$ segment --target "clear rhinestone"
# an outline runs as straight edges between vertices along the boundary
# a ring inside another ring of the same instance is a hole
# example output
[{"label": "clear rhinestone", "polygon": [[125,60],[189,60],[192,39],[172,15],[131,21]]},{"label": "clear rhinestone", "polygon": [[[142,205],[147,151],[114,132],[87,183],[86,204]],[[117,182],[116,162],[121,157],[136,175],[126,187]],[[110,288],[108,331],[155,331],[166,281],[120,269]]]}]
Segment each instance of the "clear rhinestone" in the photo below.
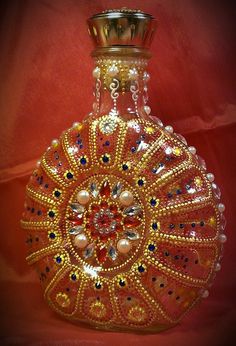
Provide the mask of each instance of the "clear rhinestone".
[{"label": "clear rhinestone", "polygon": [[92,182],[94,183],[91,183],[90,188],[91,193],[94,198],[97,198],[99,191],[98,191],[96,183]]},{"label": "clear rhinestone", "polygon": [[138,205],[134,205],[129,207],[128,207],[124,209],[123,213],[126,215],[130,216],[134,216],[140,214],[142,210],[142,208]]},{"label": "clear rhinestone", "polygon": [[76,235],[80,233],[84,230],[84,227],[82,226],[78,226],[74,227],[69,230],[69,234],[74,235]]},{"label": "clear rhinestone", "polygon": [[112,197],[115,198],[119,197],[120,194],[122,189],[122,184],[119,182],[118,182],[113,186],[112,193]]},{"label": "clear rhinestone", "polygon": [[144,150],[148,148],[149,146],[149,144],[144,142],[142,139],[138,145],[137,150],[138,153],[140,150]]},{"label": "clear rhinestone", "polygon": [[110,116],[107,120],[107,118],[102,120],[99,125],[99,127],[100,131],[104,134],[112,134],[114,131],[117,125],[117,120],[115,116]]},{"label": "clear rhinestone", "polygon": [[220,199],[221,197],[221,192],[218,186],[214,183],[212,183],[212,187],[215,198]]},{"label": "clear rhinestone", "polygon": [[220,218],[220,230],[223,231],[224,231],[224,230],[226,226],[226,219],[223,213],[221,213]]},{"label": "clear rhinestone", "polygon": [[116,260],[117,256],[117,252],[113,245],[110,245],[108,249],[108,254],[109,256],[113,261]]},{"label": "clear rhinestone", "polygon": [[139,233],[132,231],[127,231],[124,233],[126,237],[130,240],[135,240],[139,239],[140,236]]},{"label": "clear rhinestone", "polygon": [[90,243],[92,244],[89,244],[86,248],[83,253],[84,258],[86,259],[92,256],[94,251],[94,243]]},{"label": "clear rhinestone", "polygon": [[196,154],[198,161],[199,165],[205,170],[206,170],[206,162],[205,161],[201,156],[197,155]]},{"label": "clear rhinestone", "polygon": [[70,204],[70,206],[73,211],[74,212],[78,214],[82,215],[85,209],[83,206],[78,203],[74,203]]},{"label": "clear rhinestone", "polygon": [[187,146],[187,142],[185,138],[183,138],[185,137],[180,134],[176,134],[176,137]]}]

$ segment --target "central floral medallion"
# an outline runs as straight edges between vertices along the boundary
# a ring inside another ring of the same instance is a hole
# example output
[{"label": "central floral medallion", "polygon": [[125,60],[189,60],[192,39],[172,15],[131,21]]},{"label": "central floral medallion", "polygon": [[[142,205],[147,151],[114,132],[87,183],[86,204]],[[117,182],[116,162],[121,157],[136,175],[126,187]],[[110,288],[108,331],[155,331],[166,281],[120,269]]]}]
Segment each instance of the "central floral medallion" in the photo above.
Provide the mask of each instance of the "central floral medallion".
[{"label": "central floral medallion", "polygon": [[123,183],[114,179],[105,179],[101,181],[90,181],[86,184],[83,184],[83,188],[78,187],[75,191],[67,208],[67,230],[73,247],[77,255],[91,265],[96,266],[101,264],[105,267],[120,265],[130,257],[130,254],[134,254],[138,247],[139,241],[143,232],[143,225],[144,221],[143,209],[134,191]]}]

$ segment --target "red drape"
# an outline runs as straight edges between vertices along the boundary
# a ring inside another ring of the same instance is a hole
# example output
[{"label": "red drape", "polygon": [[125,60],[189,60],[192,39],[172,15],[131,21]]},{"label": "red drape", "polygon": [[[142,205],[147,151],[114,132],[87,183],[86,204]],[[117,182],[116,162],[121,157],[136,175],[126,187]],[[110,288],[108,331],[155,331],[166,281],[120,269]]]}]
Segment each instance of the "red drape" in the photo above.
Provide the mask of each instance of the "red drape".
[{"label": "red drape", "polygon": [[[236,287],[235,254],[236,235],[235,231],[236,213],[234,206],[236,167],[235,160],[236,130],[236,99],[235,46],[233,22],[235,17],[233,5],[221,1],[171,0],[119,1],[95,0],[91,1],[79,0],[11,0],[1,4],[0,41],[0,128],[0,140],[1,236],[0,240],[1,298],[1,345],[120,345],[124,343],[128,345],[230,345],[234,338],[234,328],[236,320],[235,297]],[[225,248],[222,270],[217,276],[209,297],[177,327],[158,335],[143,335],[101,332],[70,324],[51,312],[43,301],[37,276],[25,262],[25,236],[19,225],[23,205],[25,184],[35,163],[54,137],[58,137],[62,130],[69,127],[75,120],[80,120],[91,110],[92,98],[92,60],[89,56],[93,46],[87,33],[86,18],[107,8],[118,8],[122,6],[141,9],[154,15],[158,21],[158,29],[152,50],[154,56],[150,64],[151,81],[150,102],[154,114],[159,116],[165,124],[172,124],[176,131],[185,135],[189,143],[197,147],[199,154],[206,159],[209,172],[213,172],[221,188],[226,209],[228,242]]]}]

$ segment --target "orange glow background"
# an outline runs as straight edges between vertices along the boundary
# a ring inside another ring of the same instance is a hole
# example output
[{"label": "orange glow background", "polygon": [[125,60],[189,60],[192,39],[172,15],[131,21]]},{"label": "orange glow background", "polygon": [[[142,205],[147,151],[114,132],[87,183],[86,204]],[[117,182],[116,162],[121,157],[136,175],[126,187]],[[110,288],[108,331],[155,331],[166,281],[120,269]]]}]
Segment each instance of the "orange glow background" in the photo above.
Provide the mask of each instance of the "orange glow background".
[{"label": "orange glow background", "polygon": [[[236,231],[235,189],[236,167],[236,80],[234,27],[235,15],[234,6],[223,1],[169,0],[122,1],[88,0],[40,0],[16,1],[12,0],[1,3],[0,34],[0,148],[1,232],[0,244],[1,322],[1,345],[126,345],[190,345],[229,345],[233,343],[236,318],[235,294],[236,290]],[[158,30],[152,46],[153,58],[150,63],[150,103],[153,113],[186,137],[189,144],[197,147],[198,153],[206,159],[209,172],[214,172],[217,184],[221,187],[228,222],[226,232],[229,240],[225,247],[225,254],[222,264],[222,271],[218,273],[209,297],[177,327],[158,335],[144,335],[100,332],[81,326],[76,326],[64,321],[49,309],[43,300],[38,278],[25,261],[25,235],[19,224],[24,201],[25,185],[36,162],[53,138],[57,138],[64,129],[70,127],[74,121],[80,121],[90,111],[93,100],[92,91],[93,82],[91,74],[93,62],[89,55],[93,47],[87,32],[86,18],[107,8],[118,8],[124,6],[138,8],[155,16],[158,21]]]}]

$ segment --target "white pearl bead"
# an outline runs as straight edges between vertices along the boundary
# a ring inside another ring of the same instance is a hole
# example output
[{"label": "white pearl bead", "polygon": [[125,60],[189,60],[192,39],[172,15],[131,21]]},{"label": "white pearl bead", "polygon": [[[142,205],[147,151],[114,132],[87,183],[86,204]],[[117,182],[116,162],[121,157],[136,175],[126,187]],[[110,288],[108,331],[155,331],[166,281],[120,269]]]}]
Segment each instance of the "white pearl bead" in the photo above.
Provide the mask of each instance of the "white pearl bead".
[{"label": "white pearl bead", "polygon": [[131,248],[131,244],[130,244],[129,240],[125,239],[120,239],[117,244],[117,248],[120,253],[127,253],[129,252]]},{"label": "white pearl bead", "polygon": [[194,146],[190,146],[189,148],[188,146],[188,149],[190,152],[191,153],[194,155],[195,155],[197,151],[195,147]]},{"label": "white pearl bead", "polygon": [[149,106],[145,105],[144,108],[145,113],[148,115],[151,113],[151,108]]},{"label": "white pearl bead", "polygon": [[122,205],[128,206],[132,204],[133,200],[133,194],[129,191],[124,191],[120,194],[119,198]]},{"label": "white pearl bead", "polygon": [[215,271],[220,271],[221,269],[221,265],[218,261],[218,263],[216,263],[215,267]]},{"label": "white pearl bead", "polygon": [[225,211],[225,205],[223,203],[219,203],[218,205],[218,209],[221,213]]},{"label": "white pearl bead", "polygon": [[225,234],[221,234],[220,233],[219,238],[220,243],[225,243],[227,240],[227,236]]},{"label": "white pearl bead", "polygon": [[92,73],[94,78],[99,79],[100,77],[100,68],[97,66],[93,71]]},{"label": "white pearl bead", "polygon": [[215,178],[213,173],[207,173],[207,177],[210,182],[213,182]]},{"label": "white pearl bead", "polygon": [[40,159],[38,162],[37,160],[36,166],[39,167],[41,163]]},{"label": "white pearl bead", "polygon": [[79,122],[74,122],[72,126],[73,128],[77,128],[80,124]]},{"label": "white pearl bead", "polygon": [[207,298],[209,295],[209,291],[208,290],[204,290],[202,294],[202,298]]},{"label": "white pearl bead", "polygon": [[85,234],[77,234],[79,235],[75,236],[74,241],[75,246],[79,248],[83,248],[87,246],[88,242],[87,238]]},{"label": "white pearl bead", "polygon": [[167,131],[171,133],[173,133],[173,131],[174,131],[172,126],[168,125],[165,127],[166,131]]},{"label": "white pearl bead", "polygon": [[53,139],[51,143],[51,144],[53,147],[57,147],[59,143],[58,139]]},{"label": "white pearl bead", "polygon": [[150,80],[150,74],[145,71],[143,75],[143,79],[146,83],[147,82]]},{"label": "white pearl bead", "polygon": [[130,80],[137,80],[139,75],[138,74],[138,70],[137,72],[136,68],[132,68],[131,70],[130,68],[128,75]]},{"label": "white pearl bead", "polygon": [[89,192],[86,190],[82,190],[78,192],[77,195],[77,200],[80,204],[84,205],[88,203],[90,198]]},{"label": "white pearl bead", "polygon": [[108,68],[107,72],[109,76],[113,77],[117,75],[119,71],[118,67],[113,64],[113,65]]}]

